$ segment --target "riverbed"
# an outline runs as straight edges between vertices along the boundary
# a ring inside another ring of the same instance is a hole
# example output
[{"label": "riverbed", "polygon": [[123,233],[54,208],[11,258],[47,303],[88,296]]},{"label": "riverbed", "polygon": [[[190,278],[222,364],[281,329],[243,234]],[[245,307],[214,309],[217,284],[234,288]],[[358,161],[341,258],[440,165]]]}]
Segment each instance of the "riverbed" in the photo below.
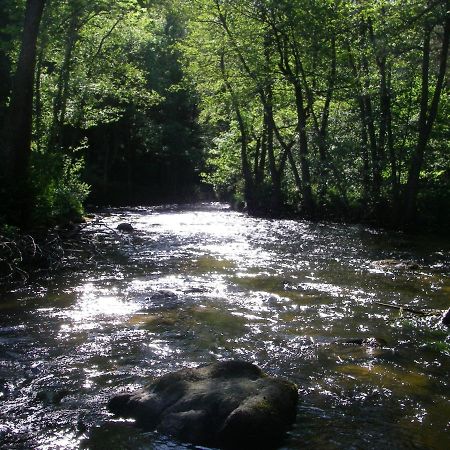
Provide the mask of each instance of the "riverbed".
[{"label": "riverbed", "polygon": [[[254,362],[271,375],[288,378],[299,386],[300,400],[296,422],[281,448],[340,449],[450,449],[449,339],[438,315],[422,316],[384,307],[379,302],[407,306],[432,313],[450,307],[450,243],[442,239],[404,235],[356,225],[251,218],[222,204],[110,209],[98,214],[90,229],[96,254],[82,265],[13,289],[0,301],[0,447],[6,449],[195,449],[158,434],[142,432],[129,422],[116,420],[106,410],[106,401],[114,394],[140,387],[150,378],[181,368],[219,360],[238,359]],[[348,344],[344,341],[374,337],[386,341],[381,347]],[[384,266],[372,262],[389,259],[409,261],[404,267]],[[124,221],[134,226],[134,233],[118,233],[116,226]]]}]

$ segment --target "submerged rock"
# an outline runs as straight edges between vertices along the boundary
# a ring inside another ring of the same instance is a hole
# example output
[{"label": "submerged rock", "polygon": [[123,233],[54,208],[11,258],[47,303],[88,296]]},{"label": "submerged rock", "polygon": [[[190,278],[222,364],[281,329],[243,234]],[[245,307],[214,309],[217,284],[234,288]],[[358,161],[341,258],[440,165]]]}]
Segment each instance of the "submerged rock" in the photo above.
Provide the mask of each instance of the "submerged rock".
[{"label": "submerged rock", "polygon": [[110,411],[119,416],[136,419],[137,425],[146,430],[156,430],[180,440],[194,444],[226,448],[265,448],[272,447],[278,443],[289,426],[295,419],[298,396],[297,388],[293,383],[267,376],[255,365],[241,361],[229,361],[216,363],[193,369],[188,368],[160,377],[135,393],[116,396],[109,401],[108,407]]},{"label": "submerged rock", "polygon": [[58,390],[44,390],[37,392],[36,396],[36,400],[40,401],[46,404],[50,404],[59,405],[63,398],[71,394],[70,390],[64,389]]},{"label": "submerged rock", "polygon": [[117,226],[117,230],[123,232],[133,232],[134,230],[133,226],[131,224],[127,223],[121,223]]}]

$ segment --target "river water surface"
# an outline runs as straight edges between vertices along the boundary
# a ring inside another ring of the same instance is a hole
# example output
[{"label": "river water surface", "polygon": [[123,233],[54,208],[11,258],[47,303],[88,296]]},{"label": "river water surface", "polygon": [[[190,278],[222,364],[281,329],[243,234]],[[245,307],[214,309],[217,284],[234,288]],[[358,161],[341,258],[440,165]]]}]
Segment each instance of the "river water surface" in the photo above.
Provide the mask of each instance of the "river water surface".
[{"label": "river water surface", "polygon": [[[180,444],[156,433],[143,433],[128,422],[114,420],[106,411],[106,402],[112,395],[139,387],[148,379],[183,367],[232,358],[255,362],[269,374],[288,378],[298,384],[300,396],[297,419],[282,448],[287,449],[446,449],[450,448],[449,341],[438,316],[422,317],[383,307],[375,302],[401,304],[424,310],[442,310],[450,307],[449,242],[408,237],[363,227],[299,221],[254,219],[227,209],[226,205],[210,204],[187,207],[166,207],[111,210],[99,215],[103,225],[88,226],[99,257],[47,279],[39,280],[4,295],[0,303],[0,447],[7,449],[184,449],[196,447]],[[401,258],[419,265],[414,269],[390,269],[371,264],[374,260]],[[374,336],[387,342],[383,348],[344,344],[342,340]],[[114,231],[118,223],[131,222],[136,232],[126,235]]]}]

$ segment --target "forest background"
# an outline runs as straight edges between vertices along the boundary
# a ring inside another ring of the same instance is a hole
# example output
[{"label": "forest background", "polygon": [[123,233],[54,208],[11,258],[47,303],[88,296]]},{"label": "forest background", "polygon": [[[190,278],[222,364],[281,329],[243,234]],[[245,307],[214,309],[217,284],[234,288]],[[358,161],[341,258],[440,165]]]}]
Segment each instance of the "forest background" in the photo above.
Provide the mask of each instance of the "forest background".
[{"label": "forest background", "polygon": [[423,227],[443,230],[450,221],[450,104],[447,71],[450,30],[449,0],[121,0],[111,1],[1,0],[0,7],[0,211],[3,235],[14,227],[25,229],[79,219],[86,204],[149,204],[218,198],[246,208],[253,215],[365,222],[400,229]]}]

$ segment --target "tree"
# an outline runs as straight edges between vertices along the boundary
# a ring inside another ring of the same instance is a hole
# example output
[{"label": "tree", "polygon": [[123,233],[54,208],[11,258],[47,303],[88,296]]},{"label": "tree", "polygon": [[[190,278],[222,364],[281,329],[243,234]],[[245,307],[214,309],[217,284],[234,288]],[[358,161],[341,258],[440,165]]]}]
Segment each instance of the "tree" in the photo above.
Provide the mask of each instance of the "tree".
[{"label": "tree", "polygon": [[[267,197],[258,186],[268,184],[274,198],[287,199],[296,207],[295,190],[300,194],[300,209],[303,215],[321,217],[331,214],[363,219],[399,226],[399,217],[411,222],[417,199],[427,188],[419,183],[423,169],[434,161],[440,167],[432,173],[446,174],[443,154],[426,151],[428,145],[441,148],[433,139],[434,124],[442,128],[445,97],[445,80],[448,49],[448,2],[408,0],[406,8],[404,2],[383,0],[378,2],[330,2],[325,0],[279,1],[197,0],[185,9],[189,31],[185,47],[189,71],[203,97],[202,105],[210,126],[227,139],[215,139],[228,154],[221,163],[216,148],[212,151],[220,173],[224,173],[224,163],[232,153],[224,143],[239,130],[241,175],[247,203],[252,202],[256,211],[264,204],[269,212]],[[417,69],[420,60],[422,67],[422,76]],[[259,117],[259,124],[256,128],[254,118]]]},{"label": "tree", "polygon": [[[438,17],[427,17],[423,26],[422,60],[421,69],[421,83],[420,106],[417,142],[411,160],[405,192],[405,207],[403,219],[403,225],[409,225],[414,219],[416,213],[420,174],[422,169],[428,144],[437,116],[446,74],[449,48],[450,32],[450,2],[446,0],[442,11],[438,11]],[[432,33],[437,27],[442,28],[442,36],[441,41],[438,45],[440,49],[438,60],[438,69],[436,72],[434,90],[432,96],[430,93],[430,68]]]},{"label": "tree", "polygon": [[34,73],[36,58],[36,46],[40,24],[46,0],[27,0],[26,7],[21,48],[13,83],[11,98],[7,120],[7,137],[6,174],[7,184],[10,188],[11,199],[8,212],[13,212],[10,208],[14,207],[14,213],[9,217],[14,223],[28,227],[32,203],[29,173],[29,166],[31,151],[32,127],[32,115],[34,80]]}]

